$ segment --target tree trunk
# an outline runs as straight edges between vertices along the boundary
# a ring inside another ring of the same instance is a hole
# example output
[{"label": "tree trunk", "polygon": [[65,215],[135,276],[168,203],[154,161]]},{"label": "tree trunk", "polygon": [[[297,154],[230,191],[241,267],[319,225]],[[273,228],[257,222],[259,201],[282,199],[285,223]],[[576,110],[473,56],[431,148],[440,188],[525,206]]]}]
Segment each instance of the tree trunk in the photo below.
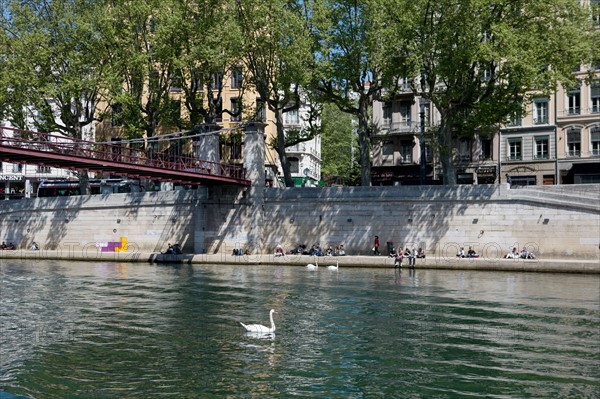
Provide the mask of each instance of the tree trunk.
[{"label": "tree trunk", "polygon": [[448,123],[442,119],[442,124],[440,127],[440,136],[441,140],[440,151],[440,157],[443,173],[443,185],[457,185],[453,154],[452,135],[452,130]]},{"label": "tree trunk", "polygon": [[285,148],[285,136],[283,120],[282,109],[277,107],[274,111],[275,111],[276,122],[277,136],[277,148],[276,150],[279,156],[280,162],[282,169],[284,177],[284,182],[286,187],[294,187],[294,182],[291,175],[290,167],[289,163],[287,159]]},{"label": "tree trunk", "polygon": [[361,172],[361,186],[371,186],[371,160],[370,156],[371,144],[368,108],[366,100],[361,98],[359,101],[358,122],[358,137],[360,154]]}]

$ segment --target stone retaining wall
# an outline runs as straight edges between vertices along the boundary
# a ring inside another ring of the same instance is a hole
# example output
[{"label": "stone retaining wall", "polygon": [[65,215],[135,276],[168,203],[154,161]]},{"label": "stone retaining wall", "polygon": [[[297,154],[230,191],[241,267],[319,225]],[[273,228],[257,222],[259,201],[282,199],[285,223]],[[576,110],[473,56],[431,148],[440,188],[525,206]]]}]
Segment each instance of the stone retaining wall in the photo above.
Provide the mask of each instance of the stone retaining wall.
[{"label": "stone retaining wall", "polygon": [[234,248],[246,248],[255,253],[270,254],[280,242],[287,251],[301,243],[310,246],[317,242],[323,247],[344,244],[348,254],[363,255],[370,253],[374,236],[379,235],[382,252],[388,239],[398,245],[425,248],[428,255],[446,259],[453,257],[460,246],[473,246],[480,254],[489,259],[500,258],[514,246],[526,246],[542,258],[557,258],[600,259],[600,185],[550,187],[544,196],[544,187],[509,189],[505,186],[481,186],[431,187],[355,187],[266,189],[262,199],[250,201],[250,190],[236,187],[214,187],[193,191],[182,191],[6,201],[0,202],[0,240],[15,242],[21,249],[28,248],[34,240],[47,251],[81,247],[94,252],[104,242],[117,242],[126,237],[130,251],[157,252],[165,249],[167,243],[179,242],[187,253],[207,253],[230,254]]}]

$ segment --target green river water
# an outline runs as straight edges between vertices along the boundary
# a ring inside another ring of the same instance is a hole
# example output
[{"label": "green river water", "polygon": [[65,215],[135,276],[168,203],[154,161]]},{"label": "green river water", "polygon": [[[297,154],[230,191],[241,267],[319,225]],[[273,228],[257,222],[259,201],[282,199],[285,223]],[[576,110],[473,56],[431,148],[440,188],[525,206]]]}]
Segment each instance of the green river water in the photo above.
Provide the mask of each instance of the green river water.
[{"label": "green river water", "polygon": [[[337,272],[322,267],[313,272],[301,267],[173,265],[10,260],[0,258],[0,390],[29,398],[444,398],[600,398],[600,276],[464,271],[369,269],[340,268]],[[276,309],[274,336],[248,336],[238,322],[269,324],[269,309]]]}]

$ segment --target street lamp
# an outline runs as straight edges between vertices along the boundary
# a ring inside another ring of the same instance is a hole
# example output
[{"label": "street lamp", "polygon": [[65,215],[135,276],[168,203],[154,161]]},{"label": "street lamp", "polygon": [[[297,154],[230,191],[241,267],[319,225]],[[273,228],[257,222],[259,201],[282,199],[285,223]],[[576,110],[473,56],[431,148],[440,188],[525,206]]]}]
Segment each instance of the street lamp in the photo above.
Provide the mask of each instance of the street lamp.
[{"label": "street lamp", "polygon": [[420,130],[420,136],[419,140],[420,144],[420,185],[426,185],[426,153],[425,130],[425,122],[426,104],[421,100],[420,107],[420,124],[421,122]]}]

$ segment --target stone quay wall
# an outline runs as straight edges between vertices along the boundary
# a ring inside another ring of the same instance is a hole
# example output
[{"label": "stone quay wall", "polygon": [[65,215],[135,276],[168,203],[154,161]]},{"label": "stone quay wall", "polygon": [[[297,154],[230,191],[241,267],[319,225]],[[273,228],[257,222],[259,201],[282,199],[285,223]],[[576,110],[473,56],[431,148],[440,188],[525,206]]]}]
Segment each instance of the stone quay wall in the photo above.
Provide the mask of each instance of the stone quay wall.
[{"label": "stone quay wall", "polygon": [[180,243],[186,253],[230,254],[234,248],[247,249],[255,255],[272,254],[278,243],[287,251],[302,243],[310,246],[318,242],[322,248],[344,244],[348,255],[367,255],[371,252],[374,236],[378,234],[383,254],[389,239],[396,246],[423,247],[429,257],[452,260],[459,248],[472,246],[483,258],[499,259],[513,247],[526,247],[540,258],[555,259],[567,258],[600,260],[600,185],[556,186],[510,189],[505,185],[445,186],[286,188],[205,187],[198,190],[31,199],[0,202],[0,240],[15,243],[20,250],[28,249],[35,240],[42,250],[98,254],[107,243],[118,243],[126,237],[126,252],[164,252],[168,243]]}]

